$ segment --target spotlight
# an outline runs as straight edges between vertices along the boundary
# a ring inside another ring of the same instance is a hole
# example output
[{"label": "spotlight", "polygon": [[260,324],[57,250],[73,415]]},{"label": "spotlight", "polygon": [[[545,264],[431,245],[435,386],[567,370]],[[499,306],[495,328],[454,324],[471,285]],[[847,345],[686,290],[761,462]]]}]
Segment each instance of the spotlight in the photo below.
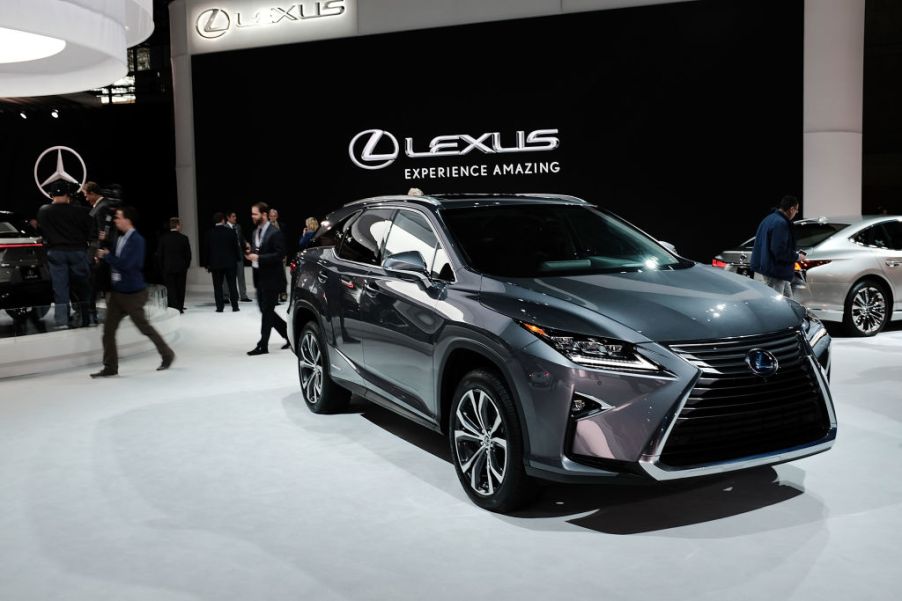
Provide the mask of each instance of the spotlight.
[{"label": "spotlight", "polygon": [[56,119],[57,118],[59,118],[59,114],[58,110],[54,109],[51,112],[51,116]]},{"label": "spotlight", "polygon": [[27,116],[25,112],[23,111],[24,112],[20,112],[19,114],[22,119],[27,119]]}]

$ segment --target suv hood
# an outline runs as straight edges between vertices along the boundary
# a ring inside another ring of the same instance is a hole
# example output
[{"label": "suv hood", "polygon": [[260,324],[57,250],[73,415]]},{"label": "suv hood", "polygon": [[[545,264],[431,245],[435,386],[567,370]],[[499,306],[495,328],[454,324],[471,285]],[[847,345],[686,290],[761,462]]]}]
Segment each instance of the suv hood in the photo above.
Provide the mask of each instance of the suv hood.
[{"label": "suv hood", "polygon": [[[635,343],[645,339],[656,341],[677,341],[717,339],[762,334],[798,326],[803,316],[803,310],[760,283],[709,266],[695,265],[687,269],[573,276],[530,278],[484,279],[482,302],[514,318],[533,320],[539,325],[578,333],[615,336]],[[499,295],[515,299],[515,303],[499,302]],[[641,336],[627,336],[623,326]]]}]

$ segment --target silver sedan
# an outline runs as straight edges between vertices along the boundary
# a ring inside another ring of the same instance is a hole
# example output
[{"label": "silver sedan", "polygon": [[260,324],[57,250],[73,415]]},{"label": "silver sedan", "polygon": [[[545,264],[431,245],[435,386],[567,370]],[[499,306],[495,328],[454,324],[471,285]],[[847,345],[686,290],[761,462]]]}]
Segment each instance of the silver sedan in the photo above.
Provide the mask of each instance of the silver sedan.
[{"label": "silver sedan", "polygon": [[[794,298],[823,320],[843,323],[850,334],[857,336],[872,336],[880,332],[889,321],[902,319],[902,303],[895,308],[895,300],[902,292],[902,216],[877,216],[809,219],[797,221],[793,225],[798,247],[807,251],[807,257],[796,265],[796,274],[792,286]],[[754,237],[735,249],[725,251],[716,257],[712,263],[729,271],[750,275],[748,264],[754,241]]]}]

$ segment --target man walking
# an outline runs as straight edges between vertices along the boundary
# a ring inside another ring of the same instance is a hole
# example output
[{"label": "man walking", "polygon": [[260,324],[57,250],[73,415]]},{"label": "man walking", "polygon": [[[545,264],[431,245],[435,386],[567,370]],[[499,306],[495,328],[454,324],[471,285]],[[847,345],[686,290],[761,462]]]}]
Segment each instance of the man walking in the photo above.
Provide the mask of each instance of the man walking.
[{"label": "man walking", "polygon": [[252,247],[246,258],[252,262],[254,284],[257,291],[257,302],[262,314],[261,323],[261,337],[254,349],[246,353],[253,356],[268,353],[268,344],[272,327],[287,341],[282,348],[288,348],[286,322],[274,312],[279,293],[283,289],[285,248],[284,236],[281,231],[270,225],[268,218],[268,206],[261,201],[252,206],[251,216],[256,228],[252,235]]},{"label": "man walking", "polygon": [[[240,258],[236,265],[237,284],[241,302],[253,302],[247,295],[244,260],[245,248],[247,244],[242,234],[241,226],[238,222],[237,214],[233,211],[226,214],[227,221],[226,223],[235,233],[239,250]],[[223,294],[228,294],[227,282],[223,282]],[[225,300],[230,302],[230,298]]]},{"label": "man walking", "polygon": [[214,226],[207,236],[207,267],[212,275],[216,312],[222,312],[224,308],[223,280],[229,291],[229,299],[233,312],[239,311],[238,302],[238,293],[236,283],[236,265],[241,256],[235,237],[234,231],[226,225],[224,214],[218,211],[213,217]]},{"label": "man walking", "polygon": [[158,333],[148,322],[143,308],[148,297],[142,271],[145,257],[145,239],[133,228],[137,213],[133,207],[124,207],[117,210],[114,223],[120,234],[113,251],[103,248],[98,250],[98,256],[111,266],[111,280],[112,290],[107,301],[107,313],[103,333],[103,370],[91,374],[92,378],[115,376],[118,372],[118,356],[116,342],[116,332],[122,319],[127,315],[141,333],[151,339],[162,358],[158,371],[168,369],[175,359],[175,354]]},{"label": "man walking", "polygon": [[760,224],[757,231],[750,263],[750,267],[755,274],[755,279],[764,283],[787,298],[792,298],[791,282],[794,274],[794,264],[805,255],[804,251],[797,251],[795,238],[792,229],[792,221],[799,212],[799,202],[796,197],[787,195],[782,198],[780,206],[767,216]]},{"label": "man walking", "polygon": [[160,237],[156,255],[160,270],[167,290],[168,306],[176,309],[182,314],[185,309],[184,303],[185,297],[187,273],[192,257],[190,243],[187,237],[181,233],[180,218],[174,217],[169,219],[170,231]]},{"label": "man walking", "polygon": [[40,207],[37,217],[47,249],[47,255],[54,297],[56,328],[68,328],[70,288],[80,303],[79,312],[81,319],[81,326],[89,326],[90,276],[90,267],[87,253],[88,242],[91,237],[92,225],[87,209],[70,204],[70,183],[63,180],[57,180],[49,184],[49,194],[53,203]]}]

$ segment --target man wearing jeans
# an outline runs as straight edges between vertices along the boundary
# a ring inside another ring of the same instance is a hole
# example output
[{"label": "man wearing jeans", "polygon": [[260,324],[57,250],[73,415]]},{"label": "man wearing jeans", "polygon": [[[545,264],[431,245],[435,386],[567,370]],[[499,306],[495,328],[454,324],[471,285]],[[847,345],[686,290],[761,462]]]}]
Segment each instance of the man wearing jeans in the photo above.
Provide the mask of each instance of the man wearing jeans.
[{"label": "man wearing jeans", "polygon": [[87,254],[88,242],[92,235],[92,222],[87,209],[70,203],[70,183],[63,180],[57,180],[49,184],[48,191],[53,203],[40,207],[37,217],[47,251],[48,262],[54,296],[56,328],[68,328],[70,291],[74,293],[80,305],[81,326],[89,326],[90,280],[90,266]]},{"label": "man wearing jeans", "polygon": [[145,242],[142,236],[134,229],[135,209],[129,206],[117,209],[114,223],[120,235],[113,250],[103,248],[98,250],[98,256],[110,265],[112,290],[107,301],[107,312],[103,333],[103,370],[90,374],[92,378],[114,376],[118,374],[118,355],[116,343],[116,332],[121,321],[126,316],[130,317],[136,328],[153,342],[162,359],[162,363],[156,370],[166,370],[172,363],[176,355],[158,333],[148,322],[144,310],[148,295],[143,276],[143,268],[145,256]]},{"label": "man wearing jeans", "polygon": [[797,198],[787,195],[781,200],[780,207],[776,209],[763,220],[757,230],[751,259],[750,267],[755,274],[755,279],[764,283],[787,298],[792,298],[791,282],[794,274],[795,263],[806,254],[802,251],[797,251],[795,238],[792,229],[792,221],[799,212],[799,202]]}]

